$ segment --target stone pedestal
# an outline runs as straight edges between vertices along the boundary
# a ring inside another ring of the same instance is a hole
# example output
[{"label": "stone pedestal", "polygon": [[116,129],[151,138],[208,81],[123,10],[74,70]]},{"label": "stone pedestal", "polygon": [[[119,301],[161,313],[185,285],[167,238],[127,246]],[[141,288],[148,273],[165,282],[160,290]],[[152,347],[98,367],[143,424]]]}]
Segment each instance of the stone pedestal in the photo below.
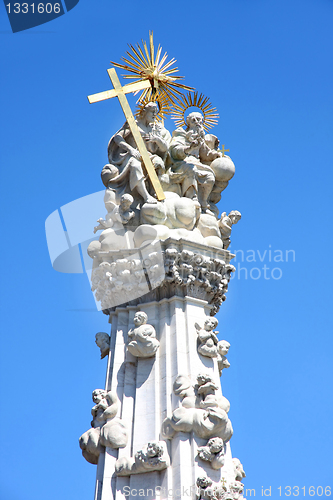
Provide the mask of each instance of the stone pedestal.
[{"label": "stone pedestal", "polygon": [[[111,338],[105,390],[117,393],[120,403],[117,415],[128,428],[128,441],[126,447],[117,449],[103,448],[98,460],[95,500],[117,500],[139,496],[147,498],[195,498],[197,477],[207,476],[214,482],[222,481],[227,487],[236,479],[229,444],[226,443],[224,466],[217,470],[213,469],[210,462],[198,459],[197,448],[206,445],[208,440],[199,437],[193,432],[176,432],[172,439],[165,439],[161,432],[163,422],[176,408],[181,407],[181,399],[174,393],[173,384],[178,375],[187,375],[194,386],[199,373],[209,374],[219,388],[215,394],[216,398],[222,396],[217,359],[204,356],[198,353],[198,336],[195,324],[203,326],[206,319],[216,311],[224,297],[232,268],[229,261],[233,257],[228,251],[210,248],[189,242],[169,240],[161,244],[159,257],[164,267],[159,286],[153,288],[148,280],[150,292],[134,299],[128,304],[109,308],[108,312],[111,325]],[[132,457],[150,441],[165,441],[171,464],[164,470],[137,474],[124,477],[115,475],[115,462],[122,457]],[[155,328],[160,345],[155,355],[148,358],[135,357],[127,349],[129,330],[134,328],[134,316],[137,311],[144,311],[148,316],[148,323]],[[141,263],[148,279],[150,266],[149,256],[156,248],[149,250]],[[104,257],[104,262],[116,262],[117,255]]]}]

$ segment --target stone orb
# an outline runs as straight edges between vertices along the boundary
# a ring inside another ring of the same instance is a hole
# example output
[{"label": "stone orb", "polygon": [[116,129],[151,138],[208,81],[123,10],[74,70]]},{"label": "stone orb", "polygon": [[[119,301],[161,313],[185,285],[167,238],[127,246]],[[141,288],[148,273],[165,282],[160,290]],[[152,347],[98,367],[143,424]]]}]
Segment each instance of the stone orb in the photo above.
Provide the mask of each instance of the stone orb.
[{"label": "stone orb", "polygon": [[234,176],[235,170],[235,166],[233,162],[228,156],[223,156],[225,157],[220,157],[215,159],[210,165],[214,172],[216,177],[216,180],[222,182],[227,182]]}]

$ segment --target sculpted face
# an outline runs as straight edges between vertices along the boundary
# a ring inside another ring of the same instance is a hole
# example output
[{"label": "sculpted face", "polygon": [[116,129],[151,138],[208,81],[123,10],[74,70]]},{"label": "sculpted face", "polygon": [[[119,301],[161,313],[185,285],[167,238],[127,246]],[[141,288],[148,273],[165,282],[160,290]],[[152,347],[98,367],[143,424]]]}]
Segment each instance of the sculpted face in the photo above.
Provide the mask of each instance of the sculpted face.
[{"label": "sculpted face", "polygon": [[204,326],[204,327],[206,331],[210,331],[214,329],[217,325],[218,324],[216,319],[214,318],[209,318],[205,321]]},{"label": "sculpted face", "polygon": [[137,312],[134,317],[134,323],[136,327],[143,325],[147,320],[147,315],[143,312]]},{"label": "sculpted face", "polygon": [[147,446],[147,454],[148,456],[153,457],[160,455],[161,451],[160,447],[157,443],[153,442],[149,442]]},{"label": "sculpted face", "polygon": [[103,399],[105,391],[101,389],[97,389],[93,391],[93,395],[92,393],[94,403],[98,403]]},{"label": "sculpted face", "polygon": [[144,111],[145,117],[148,122],[152,122],[155,121],[157,113],[158,113],[158,106],[154,103],[149,103],[144,109]]},{"label": "sculpted face", "polygon": [[203,119],[203,115],[202,117],[201,113],[195,112],[193,112],[189,114],[186,120],[187,126],[188,124],[189,129],[194,130],[202,129]]},{"label": "sculpted face", "polygon": [[196,482],[198,487],[203,489],[207,488],[207,487],[212,485],[212,482],[210,478],[206,477],[199,477]]},{"label": "sculpted face", "polygon": [[218,350],[220,354],[225,356],[227,354],[230,347],[230,343],[226,341],[219,341],[218,346]]},{"label": "sculpted face", "polygon": [[126,199],[120,201],[122,202],[120,203],[123,210],[126,211],[130,208],[131,204],[131,201],[130,201]]},{"label": "sculpted face", "polygon": [[224,445],[223,440],[220,438],[213,438],[209,440],[208,445],[212,453],[217,453],[221,451]]}]

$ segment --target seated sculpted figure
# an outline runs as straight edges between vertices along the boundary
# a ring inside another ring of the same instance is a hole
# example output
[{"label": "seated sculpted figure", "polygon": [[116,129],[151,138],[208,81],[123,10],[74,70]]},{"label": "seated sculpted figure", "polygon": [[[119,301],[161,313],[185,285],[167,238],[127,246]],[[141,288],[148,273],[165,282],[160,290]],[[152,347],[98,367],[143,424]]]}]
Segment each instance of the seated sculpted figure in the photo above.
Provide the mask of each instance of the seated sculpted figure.
[{"label": "seated sculpted figure", "polygon": [[170,461],[167,449],[166,443],[162,441],[151,441],[135,454],[134,458],[122,457],[116,461],[115,467],[115,471],[118,476],[128,476],[133,474],[137,474],[155,471],[159,471],[165,469],[170,465]]},{"label": "seated sculpted figure", "polygon": [[[142,166],[142,160],[131,131],[126,121],[122,128],[110,139],[108,147],[108,154],[109,164],[105,165],[102,171],[102,180],[105,186],[115,190],[119,198],[125,192],[133,194],[134,198],[141,202],[156,203],[156,199],[149,193],[149,188],[146,184]],[[151,157],[152,163],[161,175],[165,169],[164,159],[165,161],[168,151],[168,146],[171,139],[170,133],[160,124],[157,122],[156,117],[158,110],[158,105],[154,102],[149,102],[141,111],[136,121],[137,125]]]},{"label": "seated sculpted figure", "polygon": [[176,432],[194,432],[198,437],[203,438],[220,437],[225,443],[231,438],[233,431],[232,426],[227,414],[230,407],[228,400],[222,396],[215,395],[215,392],[218,388],[210,376],[205,374],[199,374],[197,377],[197,384],[193,386],[188,376],[184,375],[179,375],[174,382],[174,393],[180,397],[182,401],[180,406],[173,411],[171,417],[165,418],[162,424],[162,436],[167,439],[172,439]]},{"label": "seated sculpted figure", "polygon": [[210,148],[205,140],[205,132],[203,126],[203,116],[197,112],[193,112],[188,115],[186,120],[187,126],[186,130],[179,128],[174,131],[172,140],[170,146],[170,154],[173,162],[172,171],[179,175],[178,182],[181,182],[181,195],[199,201],[203,212],[211,213],[208,200],[215,183],[215,175],[214,170],[210,167],[210,163],[217,158],[221,157],[221,153]]},{"label": "seated sculpted figure", "polygon": [[217,332],[212,330],[218,326],[218,319],[210,317],[206,319],[204,324],[204,328],[201,328],[199,324],[195,322],[195,327],[197,331],[198,337],[198,351],[201,355],[212,358],[217,356],[217,345],[218,343]]},{"label": "seated sculpted figure", "polygon": [[106,446],[117,449],[126,446],[128,438],[128,432],[126,427],[120,418],[116,417],[119,407],[119,400],[116,393],[111,391],[108,392],[101,389],[97,389],[92,392],[92,397],[95,404],[92,408],[91,412],[93,419],[91,423],[91,428],[82,435],[79,440],[80,447],[82,450],[82,454],[89,463],[97,464],[99,455],[101,451],[101,446]]},{"label": "seated sculpted figure", "polygon": [[146,313],[141,311],[137,311],[134,317],[135,328],[129,330],[128,335],[129,342],[127,347],[129,352],[133,355],[137,357],[141,357],[146,358],[154,356],[160,344],[156,337],[156,333],[155,328],[151,325],[147,324],[148,317]]}]

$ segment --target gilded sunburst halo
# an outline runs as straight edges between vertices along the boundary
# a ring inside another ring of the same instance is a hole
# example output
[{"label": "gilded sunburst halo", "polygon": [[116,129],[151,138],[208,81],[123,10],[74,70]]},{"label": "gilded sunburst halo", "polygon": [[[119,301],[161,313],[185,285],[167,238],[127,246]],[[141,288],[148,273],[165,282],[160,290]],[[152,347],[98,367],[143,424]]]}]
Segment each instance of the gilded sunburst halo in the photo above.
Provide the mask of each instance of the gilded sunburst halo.
[{"label": "gilded sunburst halo", "polygon": [[167,62],[168,54],[165,52],[161,58],[162,48],[159,44],[155,57],[155,51],[153,39],[153,32],[149,32],[149,51],[146,42],[142,40],[142,48],[138,43],[135,47],[129,44],[131,50],[126,52],[127,56],[122,58],[125,64],[121,64],[111,61],[111,64],[130,73],[122,76],[127,79],[132,79],[136,81],[150,80],[151,87],[143,90],[139,98],[139,103],[161,100],[164,104],[164,115],[171,111],[169,107],[176,102],[176,99],[183,96],[181,90],[192,91],[195,89],[178,82],[185,77],[174,74],[179,71],[174,65],[176,61],[174,58]]},{"label": "gilded sunburst halo", "polygon": [[158,112],[156,118],[159,122],[163,122],[166,118],[172,111],[168,97],[163,93],[162,93],[156,97],[153,101],[149,100],[147,96],[142,100],[140,98],[137,103],[137,107],[136,116],[138,116],[144,108],[149,102],[155,102],[158,106]]},{"label": "gilded sunburst halo", "polygon": [[185,114],[188,109],[194,107],[199,108],[203,115],[203,127],[206,131],[216,125],[218,121],[219,116],[216,108],[212,106],[208,97],[206,97],[202,94],[199,95],[198,92],[192,93],[189,92],[187,95],[182,95],[181,99],[177,99],[177,102],[173,104],[173,108],[172,112],[171,117],[175,122],[178,127],[186,126]]}]

